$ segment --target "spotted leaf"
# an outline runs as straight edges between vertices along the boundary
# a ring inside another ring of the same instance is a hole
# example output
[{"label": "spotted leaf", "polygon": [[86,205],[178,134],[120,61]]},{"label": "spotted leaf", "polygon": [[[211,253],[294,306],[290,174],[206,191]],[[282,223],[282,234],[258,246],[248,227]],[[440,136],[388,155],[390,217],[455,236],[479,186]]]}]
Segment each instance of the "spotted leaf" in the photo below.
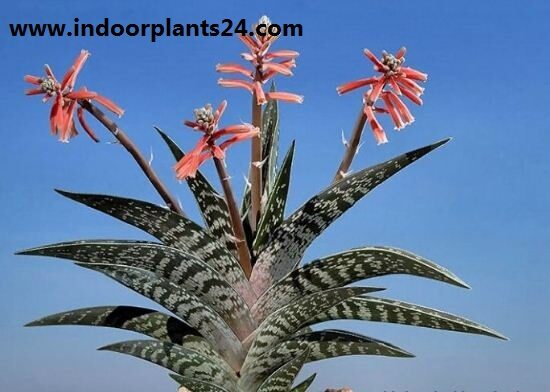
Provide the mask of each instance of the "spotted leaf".
[{"label": "spotted leaf", "polygon": [[[323,330],[309,332],[291,337],[262,355],[254,362],[254,366],[242,377],[246,379],[246,384],[252,386],[262,381],[283,364],[289,361],[305,349],[309,349],[308,363],[309,362],[349,355],[375,355],[393,357],[413,357],[410,353],[389,343],[351,332],[338,330]],[[240,382],[245,386],[245,380]]]},{"label": "spotted leaf", "polygon": [[343,252],[313,261],[291,272],[262,295],[252,309],[254,316],[261,321],[268,315],[296,298],[316,292],[332,288],[341,287],[360,280],[392,274],[407,274],[436,280],[452,284],[461,287],[468,287],[465,283],[450,271],[424,258],[399,249],[387,247],[364,247]]},{"label": "spotted leaf", "polygon": [[[277,163],[279,147],[279,115],[278,100],[269,100],[265,106],[262,116],[262,156],[266,161],[262,168],[262,175],[264,187],[264,192],[270,193],[275,181],[277,170]],[[273,92],[277,90],[273,82],[269,90]]]},{"label": "spotted leaf", "polygon": [[380,291],[382,289],[365,287],[352,287],[348,288],[340,288],[328,290],[306,296],[290,304],[271,314],[258,328],[254,335],[254,339],[246,358],[242,370],[243,373],[247,371],[249,367],[254,366],[258,357],[303,327],[310,325],[310,320],[315,317],[318,313],[326,311],[335,305],[346,299],[370,292]]},{"label": "spotted leaf", "polygon": [[151,299],[178,316],[192,327],[198,330],[200,334],[218,348],[220,353],[233,368],[237,368],[243,359],[244,354],[241,343],[235,334],[223,319],[209,307],[203,303],[194,295],[180,288],[169,281],[146,271],[131,267],[110,265],[90,264],[78,264],[84,267],[100,272],[129,288],[146,297]]},{"label": "spotted leaf", "polygon": [[306,392],[311,385],[314,381],[316,377],[317,373],[314,373],[296,386],[291,389],[291,392]]},{"label": "spotted leaf", "polygon": [[56,257],[84,263],[125,265],[151,271],[192,293],[213,309],[236,331],[240,331],[243,339],[255,329],[255,323],[251,317],[248,307],[242,298],[225,280],[222,275],[194,256],[178,249],[159,244],[139,242],[91,240],[60,243],[44,246],[23,251],[19,254]]},{"label": "spotted leaf", "polygon": [[183,338],[188,335],[197,336],[201,334],[194,328],[176,318],[151,309],[129,306],[106,306],[104,307],[96,307],[77,309],[50,315],[27,324],[28,327],[43,326],[72,325],[107,327],[121,329],[139,333],[146,335],[158,340],[180,344],[183,342]]},{"label": "spotted leaf", "polygon": [[437,310],[405,302],[397,301],[388,299],[365,296],[366,297],[350,298],[332,307],[328,310],[322,311],[312,320],[317,323],[332,320],[340,320],[345,319],[370,321],[391,323],[445,330],[491,336],[501,339],[506,339],[503,335],[489,328],[466,319],[447,313]]},{"label": "spotted leaf", "polygon": [[372,167],[364,169],[341,180],[331,185],[327,189],[310,199],[282,223],[273,234],[269,242],[265,248],[259,255],[251,277],[255,291],[260,294],[266,291],[269,287],[295,268],[300,261],[307,247],[334,221],[374,188],[410,164],[447,142],[447,139],[436,143],[404,154]]},{"label": "spotted leaf", "polygon": [[[235,242],[232,238],[232,229],[229,212],[225,200],[215,189],[201,172],[197,171],[195,178],[189,177],[186,181],[196,200],[202,217],[210,233],[216,238],[224,238],[226,246],[234,252],[236,252]],[[181,160],[185,155],[178,145],[165,133],[160,128],[156,127],[155,128],[169,148],[177,162]]]},{"label": "spotted leaf", "polygon": [[254,240],[253,247],[254,251],[258,252],[267,241],[272,233],[280,224],[283,221],[290,181],[291,171],[294,152],[295,147],[295,143],[293,142],[284,160],[280,170],[278,172],[271,190],[266,204],[263,209],[263,212],[257,230],[256,236]]},{"label": "spotted leaf", "polygon": [[236,376],[233,374],[229,374],[208,358],[196,352],[174,344],[152,340],[135,340],[117,343],[102,347],[99,350],[116,352],[133,356],[153,363],[177,373],[183,376],[215,383],[230,389],[236,387]]},{"label": "spotted leaf", "polygon": [[58,191],[64,196],[112,216],[120,220],[143,230],[160,240],[165,245],[177,248],[202,260],[220,273],[235,290],[241,294],[247,303],[254,303],[254,295],[239,263],[225,246],[195,223],[180,215],[157,205],[142,201],[112,196],[92,194],[81,194]]},{"label": "spotted leaf", "polygon": [[[186,389],[186,391],[199,392],[237,392],[236,389],[229,390],[219,385],[207,381],[201,380],[194,378],[186,377],[176,374],[172,374],[169,376]],[[181,390],[177,392],[182,392]]]},{"label": "spotted leaf", "polygon": [[305,350],[300,354],[277,370],[268,378],[264,381],[258,389],[258,392],[286,392],[290,390],[294,381],[307,359],[309,354],[309,350]]}]

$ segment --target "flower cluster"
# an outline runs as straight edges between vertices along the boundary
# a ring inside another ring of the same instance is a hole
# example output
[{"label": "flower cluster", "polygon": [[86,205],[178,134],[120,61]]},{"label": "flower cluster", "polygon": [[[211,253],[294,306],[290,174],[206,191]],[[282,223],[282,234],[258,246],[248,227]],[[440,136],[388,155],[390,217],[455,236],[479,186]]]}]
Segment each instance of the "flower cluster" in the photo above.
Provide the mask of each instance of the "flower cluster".
[{"label": "flower cluster", "polygon": [[[208,158],[224,159],[226,149],[233,144],[259,135],[259,130],[250,124],[242,124],[234,125],[218,129],[218,125],[227,105],[227,101],[223,101],[215,112],[210,104],[194,110],[195,121],[184,121],[185,125],[195,130],[203,133],[203,135],[193,150],[192,150],[174,166],[178,180],[185,179],[189,177],[194,178],[198,169]],[[223,136],[231,136],[218,145],[217,143]]]},{"label": "flower cluster", "polygon": [[[425,90],[417,84],[418,80],[422,82],[427,81],[427,74],[411,68],[403,66],[406,50],[403,46],[395,55],[383,51],[381,60],[366,48],[364,54],[373,62],[375,71],[382,73],[377,76],[356,80],[337,87],[338,94],[342,94],[369,85],[370,89],[364,95],[364,113],[379,144],[387,142],[387,138],[383,129],[374,113],[382,113],[389,114],[397,131],[414,122],[414,118],[400,97],[404,96],[417,105],[423,105],[420,97]],[[383,101],[383,106],[375,106],[379,98]]]},{"label": "flower cluster", "polygon": [[223,73],[238,73],[248,78],[250,80],[220,78],[218,82],[221,86],[228,87],[244,88],[256,96],[257,104],[260,105],[266,104],[267,100],[279,100],[296,103],[303,103],[303,97],[296,94],[285,92],[264,92],[263,85],[277,74],[288,76],[293,75],[292,70],[296,65],[295,59],[300,53],[290,50],[283,50],[268,52],[271,46],[278,37],[268,34],[268,27],[271,23],[267,16],[263,16],[260,20],[258,26],[266,30],[259,34],[255,33],[253,37],[246,35],[239,35],[239,37],[250,51],[242,54],[243,59],[250,62],[254,66],[252,70],[238,64],[217,64],[216,71]]},{"label": "flower cluster", "polygon": [[59,82],[48,65],[45,65],[45,70],[46,76],[41,77],[26,75],[23,80],[38,87],[26,90],[26,95],[44,95],[43,100],[45,102],[52,100],[53,102],[50,114],[50,125],[52,134],[57,135],[62,142],[68,142],[70,138],[78,134],[74,120],[74,115],[75,109],[80,124],[85,131],[94,141],[99,141],[85,119],[82,107],[77,107],[78,100],[93,100],[119,116],[123,115],[123,110],[111,101],[95,92],[89,91],[84,87],[74,92],[74,85],[77,77],[87,59],[91,54],[83,49],[71,67],[64,76],[61,82]]}]

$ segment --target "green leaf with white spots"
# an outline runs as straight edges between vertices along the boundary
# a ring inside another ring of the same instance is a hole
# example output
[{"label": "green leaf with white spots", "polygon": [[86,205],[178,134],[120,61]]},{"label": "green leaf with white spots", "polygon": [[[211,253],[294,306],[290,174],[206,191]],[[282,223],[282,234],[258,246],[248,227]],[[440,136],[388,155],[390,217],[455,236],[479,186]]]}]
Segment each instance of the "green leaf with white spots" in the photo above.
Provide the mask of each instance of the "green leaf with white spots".
[{"label": "green leaf with white spots", "polygon": [[80,194],[61,191],[57,192],[71,199],[112,216],[120,220],[143,230],[160,240],[165,245],[177,248],[202,260],[225,277],[227,281],[249,304],[254,302],[255,295],[238,262],[227,247],[195,223],[184,217],[167,209],[154,204],[138,200],[112,196],[93,194]]},{"label": "green leaf with white spots", "polygon": [[199,332],[195,329],[178,319],[155,310],[130,306],[107,306],[103,307],[96,307],[77,309],[50,315],[27,324],[27,327],[71,325],[87,326],[108,327],[126,330],[143,334],[158,340],[179,344],[183,342],[184,337],[189,335],[198,337]]},{"label": "green leaf with white spots", "polygon": [[346,331],[326,329],[328,330],[314,331],[291,337],[264,354],[255,361],[253,366],[243,377],[242,385],[254,385],[260,383],[276,369],[293,358],[305,349],[309,349],[308,362],[350,355],[373,355],[393,357],[413,357],[410,353],[389,343],[362,335]]},{"label": "green leaf with white spots", "polygon": [[489,328],[464,318],[437,310],[405,302],[382,298],[378,298],[367,296],[362,297],[350,298],[334,306],[328,310],[324,310],[314,317],[313,322],[318,323],[333,320],[341,320],[345,319],[392,323],[412,326],[429,328],[484,335],[501,339],[507,339],[503,335]]},{"label": "green leaf with white spots", "polygon": [[326,329],[327,330],[315,331],[293,337],[279,346],[286,346],[285,350],[292,351],[292,348],[305,343],[310,351],[308,362],[351,355],[372,355],[392,357],[400,357],[409,358],[414,356],[412,354],[390,343],[352,332],[340,330]]},{"label": "green leaf with white spots", "polygon": [[[270,193],[275,180],[277,169],[277,163],[279,148],[279,117],[278,100],[269,100],[265,106],[262,116],[262,159],[266,160],[262,168],[262,176],[265,193]],[[270,88],[271,92],[277,91],[273,82]]]},{"label": "green leaf with white spots", "polygon": [[268,351],[277,344],[284,340],[302,328],[311,325],[310,320],[314,318],[318,313],[326,311],[335,305],[349,298],[368,293],[383,290],[378,288],[362,287],[352,287],[348,288],[340,288],[328,290],[306,296],[286,306],[271,314],[257,329],[254,336],[254,340],[249,350],[245,361],[242,368],[243,375],[251,367],[255,366],[255,362],[259,356]]},{"label": "green leaf with white spots", "polygon": [[195,378],[185,377],[180,375],[174,374],[170,374],[170,377],[176,381],[180,385],[192,392],[236,392],[241,391],[234,389],[230,390],[226,389],[219,385],[209,382],[201,380]]},{"label": "green leaf with white spots", "polygon": [[314,373],[296,386],[291,389],[291,392],[306,392],[311,385],[314,381],[316,377],[317,373]]},{"label": "green leaf with white spots", "polygon": [[309,200],[282,223],[272,235],[268,244],[258,256],[251,278],[254,289],[257,293],[262,294],[277,281],[281,279],[298,265],[307,247],[332,223],[374,188],[407,166],[449,141],[448,139],[436,143],[404,154],[372,167],[364,169],[345,178],[331,185],[326,189]]},{"label": "green leaf with white spots", "polygon": [[229,374],[208,358],[196,352],[171,343],[155,341],[156,340],[135,340],[131,341],[126,341],[102,347],[98,350],[116,352],[136,357],[153,363],[177,373],[183,376],[215,383],[230,389],[236,388],[237,379],[235,374]]},{"label": "green leaf with white spots", "polygon": [[262,215],[258,225],[257,232],[253,245],[254,252],[257,253],[264,245],[268,240],[273,231],[279,226],[284,219],[284,215],[290,182],[292,164],[295,147],[295,142],[292,142],[291,146],[276,177],[272,187],[266,204],[263,209]]},{"label": "green leaf with white spots", "polygon": [[243,193],[242,201],[241,202],[240,213],[243,218],[244,219],[248,219],[246,218],[248,215],[250,210],[251,202],[250,194],[251,190],[249,181],[248,177],[245,177],[245,181],[246,181]]},{"label": "green leaf with white spots", "polygon": [[377,246],[353,249],[315,260],[291,272],[262,295],[252,309],[255,318],[260,321],[282,306],[302,296],[332,288],[341,287],[364,279],[393,274],[407,274],[432,279],[462,287],[468,287],[462,280],[448,270],[426,259],[406,251],[394,248]]},{"label": "green leaf with white spots", "polygon": [[[262,114],[261,136],[262,144],[262,158],[264,162],[261,169],[262,173],[263,195],[270,194],[277,171],[277,163],[279,144],[279,123],[278,104],[277,100],[269,100]],[[250,194],[251,190],[248,180],[243,193],[241,205],[241,215],[245,215],[250,208],[251,202]],[[275,91],[275,86],[273,82],[269,91]]]},{"label": "green leaf with white spots", "polygon": [[180,345],[185,348],[196,352],[208,358],[217,364],[227,372],[230,373],[234,373],[233,369],[229,365],[225,360],[214,348],[207,340],[200,336],[196,336],[188,335],[183,338]]},{"label": "green leaf with white spots", "polygon": [[46,256],[67,259],[82,263],[124,265],[138,268],[153,272],[158,276],[167,279],[176,285],[194,294],[213,309],[235,330],[242,331],[245,337],[255,329],[255,323],[245,302],[242,298],[226,281],[218,272],[194,256],[178,249],[155,243],[120,241],[89,240],[59,243],[31,249],[20,252],[20,254]]},{"label": "green leaf with white spots", "polygon": [[290,390],[294,381],[307,359],[309,354],[309,350],[305,350],[295,358],[278,369],[268,378],[264,381],[258,389],[258,392],[286,392]]},{"label": "green leaf with white spots", "polygon": [[198,331],[205,338],[218,348],[219,352],[233,368],[237,368],[245,356],[242,346],[234,331],[228,325],[216,312],[202,302],[194,295],[180,288],[169,281],[146,271],[131,267],[111,265],[89,264],[78,264],[83,267],[91,269],[102,273],[125,286],[150,299],[172,312]]},{"label": "green leaf with white spots", "polygon": [[[229,212],[225,200],[215,189],[201,172],[197,171],[195,178],[188,178],[186,181],[197,202],[202,217],[209,230],[213,237],[225,239],[226,246],[234,252],[236,252],[235,242],[232,238],[232,229]],[[165,133],[160,128],[156,127],[155,128],[169,148],[177,162],[186,155],[175,142]]]}]

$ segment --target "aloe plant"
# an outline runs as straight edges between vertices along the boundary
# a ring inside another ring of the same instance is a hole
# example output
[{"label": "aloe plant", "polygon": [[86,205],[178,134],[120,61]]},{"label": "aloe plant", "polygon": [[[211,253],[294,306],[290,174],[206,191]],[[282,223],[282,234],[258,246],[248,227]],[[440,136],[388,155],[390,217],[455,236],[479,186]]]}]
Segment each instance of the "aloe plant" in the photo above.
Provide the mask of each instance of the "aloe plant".
[{"label": "aloe plant", "polygon": [[[224,189],[223,196],[195,166],[193,175],[184,176],[204,220],[202,226],[186,217],[151,171],[144,170],[170,208],[145,201],[116,196],[57,191],[63,196],[111,216],[148,233],[157,241],[117,240],[78,240],[42,246],[17,252],[22,255],[45,256],[69,260],[78,266],[97,272],[158,303],[165,311],[122,305],[109,305],[71,310],[47,316],[32,322],[27,326],[78,325],[117,328],[143,334],[142,339],[109,344],[100,349],[134,356],[166,368],[178,385],[195,392],[302,392],[309,389],[315,374],[294,386],[297,375],[306,363],[348,355],[361,355],[411,358],[413,354],[388,342],[346,330],[320,329],[318,323],[334,320],[356,320],[399,324],[505,338],[496,331],[470,320],[437,310],[380,296],[383,288],[350,284],[385,275],[408,274],[464,288],[468,285],[447,269],[427,259],[404,250],[383,246],[364,246],[303,263],[304,252],[325,229],[372,190],[411,164],[447,143],[447,139],[414,150],[351,174],[347,173],[366,122],[377,126],[368,110],[362,111],[353,138],[333,183],[288,215],[285,210],[290,186],[295,143],[291,144],[279,165],[279,108],[275,99],[268,102],[262,113],[253,114],[260,127],[239,129],[251,137],[261,134],[261,145],[253,153],[262,157],[262,164],[252,171],[260,180],[245,189],[240,210],[236,208],[224,167],[218,168]],[[224,108],[214,113],[208,108],[198,112],[196,125],[210,137],[217,134],[216,127]],[[74,100],[120,137],[118,126],[109,123],[88,96]],[[190,159],[166,133],[157,129],[176,161],[185,163]],[[261,193],[261,206],[254,199],[259,184]],[[251,274],[244,268],[243,257],[247,257]],[[205,142],[200,154],[214,146]],[[245,238],[235,237],[239,225]],[[372,111],[375,100],[364,103]],[[218,153],[212,152],[214,158],[223,163]],[[273,86],[269,93],[278,96]],[[400,59],[399,53],[389,64]],[[131,154],[139,161],[139,154]],[[253,99],[259,99],[255,90]]]}]

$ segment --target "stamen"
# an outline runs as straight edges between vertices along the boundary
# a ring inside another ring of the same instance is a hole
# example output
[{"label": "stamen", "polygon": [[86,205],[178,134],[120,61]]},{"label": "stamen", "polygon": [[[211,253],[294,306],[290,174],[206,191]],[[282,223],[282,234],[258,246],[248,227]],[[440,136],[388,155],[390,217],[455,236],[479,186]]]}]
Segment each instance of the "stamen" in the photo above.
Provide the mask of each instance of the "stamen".
[{"label": "stamen", "polygon": [[58,86],[55,80],[52,78],[48,76],[48,77],[44,78],[40,84],[40,89],[46,94],[50,96],[56,95],[55,94],[58,87]]},{"label": "stamen", "polygon": [[195,119],[197,124],[206,131],[211,132],[213,131],[214,120],[215,116],[214,117],[213,109],[211,104],[206,104],[204,107],[198,108],[194,110]]},{"label": "stamen", "polygon": [[382,57],[381,62],[389,68],[390,72],[396,72],[402,64],[404,62],[404,58],[403,57],[399,58],[397,58],[392,54],[385,51],[382,52]]}]

